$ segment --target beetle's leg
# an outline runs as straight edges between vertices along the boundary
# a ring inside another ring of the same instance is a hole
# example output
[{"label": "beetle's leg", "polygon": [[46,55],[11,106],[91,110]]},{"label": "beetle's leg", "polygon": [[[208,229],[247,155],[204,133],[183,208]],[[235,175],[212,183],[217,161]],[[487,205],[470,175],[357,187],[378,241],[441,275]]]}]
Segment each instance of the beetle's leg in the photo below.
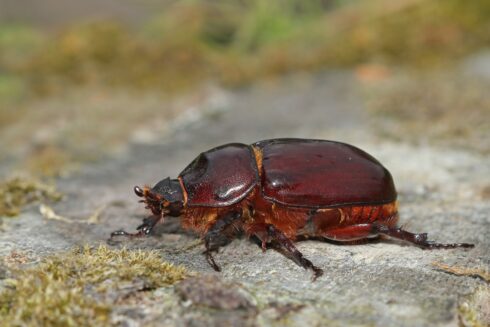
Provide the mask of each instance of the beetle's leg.
[{"label": "beetle's leg", "polygon": [[141,237],[149,235],[152,230],[159,222],[163,220],[161,216],[151,216],[143,219],[143,223],[137,227],[138,232],[134,233],[129,233],[123,230],[116,231],[111,233],[111,238],[116,236],[137,237]]},{"label": "beetle's leg", "polygon": [[447,248],[455,248],[459,247],[468,248],[475,246],[473,244],[463,243],[459,243],[445,244],[432,242],[427,240],[427,233],[422,233],[418,234],[409,232],[399,227],[392,227],[377,223],[371,223],[367,224],[359,224],[332,229],[322,232],[320,236],[333,240],[340,241],[348,241],[371,238],[375,237],[379,235],[384,235],[412,243],[426,249]]},{"label": "beetle's leg", "polygon": [[143,218],[143,223],[137,227],[138,233],[140,233],[144,235],[149,235],[155,226],[160,223],[163,223],[164,219],[164,215],[159,215],[157,216],[151,216],[144,219]]},{"label": "beetle's leg", "polygon": [[417,234],[406,231],[399,227],[390,227],[382,225],[377,224],[373,224],[373,230],[377,231],[377,233],[382,234],[409,242],[419,246],[425,249],[439,249],[456,248],[460,247],[465,248],[470,248],[474,247],[474,244],[464,243],[451,243],[447,244],[434,242],[427,240],[427,233],[421,233]]},{"label": "beetle's leg", "polygon": [[219,217],[216,222],[208,231],[203,238],[206,249],[204,253],[208,262],[215,271],[221,271],[221,269],[214,259],[212,252],[217,252],[219,248],[231,242],[236,235],[240,228],[237,223],[240,219],[243,213],[234,211],[229,213],[222,217]]},{"label": "beetle's leg", "polygon": [[[261,224],[266,230],[255,230],[254,233],[261,240],[264,248],[264,242],[271,241],[275,245],[279,245],[278,251],[290,258],[303,268],[312,270],[314,275],[313,276],[313,281],[315,280],[323,274],[323,270],[317,267],[310,261],[304,257],[302,253],[298,250],[292,241],[281,231],[276,228],[270,224]],[[266,235],[266,238],[263,237]]]},{"label": "beetle's leg", "polygon": [[263,253],[264,252],[265,253],[267,249],[267,245],[271,240],[271,238],[268,231],[268,227],[269,225],[265,223],[255,223],[248,226],[246,232],[249,237],[253,235],[258,239],[260,247],[261,247]]}]

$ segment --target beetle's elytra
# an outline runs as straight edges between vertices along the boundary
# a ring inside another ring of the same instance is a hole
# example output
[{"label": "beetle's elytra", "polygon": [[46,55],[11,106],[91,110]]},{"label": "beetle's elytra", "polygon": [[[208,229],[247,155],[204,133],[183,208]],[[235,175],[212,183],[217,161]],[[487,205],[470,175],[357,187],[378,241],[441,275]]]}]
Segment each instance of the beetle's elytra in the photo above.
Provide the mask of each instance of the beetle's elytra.
[{"label": "beetle's elytra", "polygon": [[220,247],[227,244],[240,233],[255,237],[261,242],[264,252],[268,244],[279,247],[301,266],[314,272],[314,279],[324,272],[303,256],[294,245],[295,240],[309,238],[324,238],[337,241],[351,241],[377,237],[383,235],[403,240],[427,249],[440,248],[474,247],[466,243],[441,244],[428,241],[426,233],[415,234],[396,227],[398,218],[397,205],[397,195],[391,173],[369,154],[353,146],[339,142],[305,139],[271,139],[257,142],[250,145],[235,143],[223,145],[202,153],[184,169],[177,179],[164,178],[153,187],[134,187],[135,192],[152,212],[135,234],[118,231],[111,235],[143,236],[149,234],[156,224],[163,222],[165,216],[181,217],[182,226],[199,232],[204,239],[206,259],[215,270],[220,270],[212,255]]}]

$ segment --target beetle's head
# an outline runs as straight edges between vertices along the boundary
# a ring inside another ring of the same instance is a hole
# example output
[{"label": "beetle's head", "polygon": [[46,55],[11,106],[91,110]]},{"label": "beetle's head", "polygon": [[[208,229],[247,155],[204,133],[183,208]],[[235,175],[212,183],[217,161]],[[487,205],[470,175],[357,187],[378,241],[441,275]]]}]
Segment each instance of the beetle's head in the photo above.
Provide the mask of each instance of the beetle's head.
[{"label": "beetle's head", "polygon": [[141,189],[138,185],[133,188],[137,196],[144,198],[144,199],[140,201],[146,204],[146,208],[150,209],[154,215],[167,216],[179,216],[183,207],[183,195],[181,185],[177,179],[166,178],[157,183],[153,188],[146,186]]}]

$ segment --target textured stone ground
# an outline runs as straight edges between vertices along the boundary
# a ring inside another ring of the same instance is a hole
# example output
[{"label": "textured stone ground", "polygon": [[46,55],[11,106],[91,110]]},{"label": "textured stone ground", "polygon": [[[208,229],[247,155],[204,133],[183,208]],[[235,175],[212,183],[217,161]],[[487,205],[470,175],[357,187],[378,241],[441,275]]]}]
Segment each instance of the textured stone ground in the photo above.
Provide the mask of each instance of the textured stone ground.
[{"label": "textured stone ground", "polygon": [[[474,249],[427,251],[394,241],[385,241],[359,245],[339,245],[315,241],[302,242],[297,245],[306,257],[325,270],[325,275],[312,284],[310,274],[275,251],[261,252],[257,246],[247,240],[236,240],[216,256],[224,271],[216,274],[207,264],[193,235],[181,231],[176,221],[170,221],[151,238],[117,243],[133,248],[158,248],[168,261],[185,266],[199,275],[172,287],[157,290],[152,296],[132,305],[122,305],[115,308],[114,320],[128,326],[151,325],[180,326],[271,326],[275,325],[306,326],[457,326],[462,306],[471,306],[470,300],[476,290],[489,311],[490,292],[486,283],[477,277],[452,275],[432,267],[434,260],[449,265],[489,270],[490,264],[490,174],[489,155],[385,140],[369,128],[369,119],[363,107],[358,82],[350,73],[330,72],[313,76],[296,76],[277,82],[264,83],[245,90],[222,94],[219,106],[207,111],[197,120],[185,120],[159,143],[133,144],[127,152],[116,158],[83,167],[80,172],[60,180],[58,189],[66,195],[63,201],[53,206],[56,212],[76,222],[46,221],[34,206],[17,218],[8,220],[0,234],[0,256],[7,256],[16,251],[34,258],[68,249],[77,244],[105,243],[111,231],[121,228],[132,231],[146,213],[131,190],[134,185],[151,184],[166,176],[174,176],[201,151],[220,144],[238,141],[246,143],[272,137],[305,137],[333,139],[355,144],[378,158],[393,174],[399,193],[401,224],[416,232],[428,232],[432,240],[444,242],[469,242],[477,244]],[[98,224],[92,225],[81,222],[101,206],[105,206]]]}]

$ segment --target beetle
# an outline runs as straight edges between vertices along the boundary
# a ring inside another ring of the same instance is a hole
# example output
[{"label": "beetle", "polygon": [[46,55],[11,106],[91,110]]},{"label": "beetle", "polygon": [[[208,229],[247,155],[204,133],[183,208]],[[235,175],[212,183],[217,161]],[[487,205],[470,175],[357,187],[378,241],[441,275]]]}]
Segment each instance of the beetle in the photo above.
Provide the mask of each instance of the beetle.
[{"label": "beetle", "polygon": [[413,233],[397,227],[398,215],[397,194],[391,174],[379,161],[361,149],[345,143],[324,140],[284,138],[264,140],[249,145],[238,143],[225,144],[202,153],[185,168],[176,179],[165,178],[152,187],[134,187],[135,193],[152,213],[137,229],[138,233],[130,233],[120,230],[110,235],[142,236],[150,234],[155,225],[163,222],[166,216],[180,217],[183,227],[198,232],[204,241],[206,260],[217,271],[221,271],[212,254],[241,233],[258,240],[264,252],[270,243],[302,267],[313,271],[313,280],[322,275],[323,270],[304,257],[294,244],[298,239],[317,238],[346,242],[374,238],[383,235],[405,241],[426,249],[445,248],[471,248],[474,244],[462,243],[443,244],[429,241],[426,233]]}]

